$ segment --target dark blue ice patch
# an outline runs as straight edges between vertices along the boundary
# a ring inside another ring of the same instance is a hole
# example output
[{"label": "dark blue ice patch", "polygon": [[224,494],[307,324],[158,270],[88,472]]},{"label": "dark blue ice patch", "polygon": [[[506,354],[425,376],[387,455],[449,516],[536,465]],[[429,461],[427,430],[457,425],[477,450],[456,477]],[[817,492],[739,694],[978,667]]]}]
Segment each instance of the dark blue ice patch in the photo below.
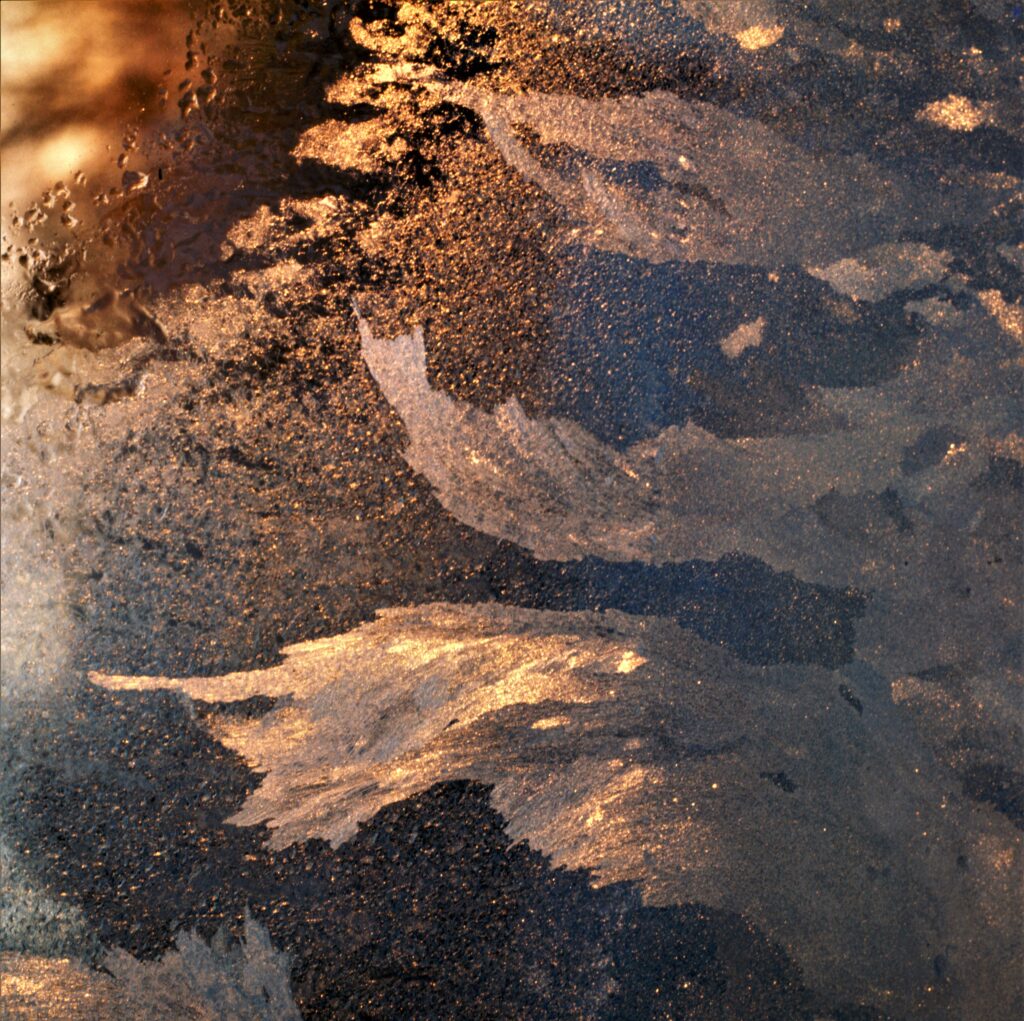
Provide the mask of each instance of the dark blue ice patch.
[{"label": "dark blue ice patch", "polygon": [[518,133],[521,142],[530,154],[543,165],[570,179],[578,179],[585,170],[594,171],[611,183],[634,191],[653,192],[668,187],[672,184],[664,178],[657,164],[649,160],[619,160],[608,158],[599,158],[584,150],[566,143],[542,143],[535,132],[521,128]]},{"label": "dark blue ice patch", "polygon": [[668,185],[655,163],[646,160],[634,161],[604,160],[593,160],[594,167],[612,183],[649,192],[658,190]]},{"label": "dark blue ice patch", "polygon": [[[797,268],[772,273],[760,268],[702,263],[653,265],[624,255],[580,249],[564,262],[554,292],[550,331],[554,344],[545,354],[549,413],[575,419],[603,441],[621,448],[691,419],[721,435],[761,435],[798,430],[809,425],[805,386],[840,387],[873,385],[895,374],[913,353],[920,327],[904,309],[905,293],[875,304],[852,301]],[[761,343],[731,360],[721,350],[721,342],[739,326],[763,320]]]},{"label": "dark blue ice patch", "polygon": [[668,617],[711,643],[730,648],[740,659],[759,665],[794,662],[835,668],[852,660],[857,620],[864,613],[865,597],[859,592],[812,584],[773,569],[754,557],[733,553],[712,562],[697,560],[657,567],[640,563],[615,563],[594,558],[571,562],[525,564],[505,545],[506,559],[497,557],[483,568],[492,596],[499,601],[536,609],[579,611],[617,610],[633,614]]},{"label": "dark blue ice patch", "polygon": [[744,660],[760,665],[785,662],[816,663],[833,669],[852,658],[857,618],[863,613],[865,602],[861,594],[802,582],[790,574],[776,571],[754,557],[732,554],[713,562],[693,561],[654,568],[643,564],[613,564],[588,558],[579,565],[579,575],[606,609],[610,607],[632,613],[671,617],[709,642],[727,646]]}]

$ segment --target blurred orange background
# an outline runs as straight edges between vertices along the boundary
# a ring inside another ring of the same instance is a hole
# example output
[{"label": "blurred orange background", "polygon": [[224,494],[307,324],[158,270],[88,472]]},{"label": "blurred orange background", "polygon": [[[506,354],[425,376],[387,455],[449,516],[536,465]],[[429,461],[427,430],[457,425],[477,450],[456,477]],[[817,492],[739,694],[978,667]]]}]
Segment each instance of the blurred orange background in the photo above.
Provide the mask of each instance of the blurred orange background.
[{"label": "blurred orange background", "polygon": [[112,175],[127,125],[144,125],[177,112],[172,103],[170,113],[159,102],[161,90],[179,73],[195,0],[6,0],[0,6],[0,158],[2,162],[2,200],[5,217],[12,203],[20,207],[34,200],[46,187],[81,170],[94,179]]}]

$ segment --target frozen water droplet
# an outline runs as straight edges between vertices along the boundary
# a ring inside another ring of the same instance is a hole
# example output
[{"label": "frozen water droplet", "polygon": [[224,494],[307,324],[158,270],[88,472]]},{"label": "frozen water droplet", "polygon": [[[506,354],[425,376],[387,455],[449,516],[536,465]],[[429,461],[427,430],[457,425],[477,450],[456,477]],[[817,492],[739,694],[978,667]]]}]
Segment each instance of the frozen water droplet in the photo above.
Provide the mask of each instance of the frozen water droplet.
[{"label": "frozen water droplet", "polygon": [[122,186],[127,191],[138,191],[146,188],[149,182],[149,175],[140,172],[132,171],[125,171],[122,177]]}]

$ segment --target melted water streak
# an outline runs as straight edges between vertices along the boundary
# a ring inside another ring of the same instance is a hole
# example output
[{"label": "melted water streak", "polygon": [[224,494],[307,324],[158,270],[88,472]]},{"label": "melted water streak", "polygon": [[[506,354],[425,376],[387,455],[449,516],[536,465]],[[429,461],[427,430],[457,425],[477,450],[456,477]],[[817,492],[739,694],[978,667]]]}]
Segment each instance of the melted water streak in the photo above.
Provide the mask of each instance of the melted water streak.
[{"label": "melted water streak", "polygon": [[[691,102],[662,91],[603,100],[534,93],[508,95],[485,91],[474,85],[430,84],[445,98],[473,109],[484,121],[491,140],[507,162],[525,178],[549,193],[586,225],[586,240],[595,246],[652,261],[699,260],[775,267],[781,264],[819,264],[846,257],[878,244],[923,237],[953,223],[967,228],[982,223],[999,203],[1019,191],[1020,180],[994,174],[956,183],[895,178],[863,157],[812,153],[791,144],[764,125],[708,103]],[[642,184],[625,172],[646,167],[655,179]]]},{"label": "melted water streak", "polygon": [[[258,693],[286,697],[261,720],[219,724],[219,737],[267,775],[233,820],[237,824],[269,823],[275,847],[320,836],[338,844],[382,807],[444,780],[469,778],[491,784],[512,836],[528,839],[562,865],[593,868],[596,883],[636,880],[652,904],[701,902],[744,913],[792,950],[811,983],[847,998],[866,997],[939,1018],[952,1003],[970,1004],[969,1016],[1009,1017],[1015,981],[998,967],[1015,937],[1010,916],[1019,840],[1004,819],[961,800],[884,692],[860,691],[857,709],[837,695],[836,675],[813,668],[752,669],[664,620],[615,614],[555,613],[488,605],[435,605],[380,612],[378,620],[345,635],[292,647],[279,667],[221,678],[93,677],[114,689],[176,688],[197,699],[241,699]],[[951,978],[936,986],[933,965],[936,946],[945,948]]]}]

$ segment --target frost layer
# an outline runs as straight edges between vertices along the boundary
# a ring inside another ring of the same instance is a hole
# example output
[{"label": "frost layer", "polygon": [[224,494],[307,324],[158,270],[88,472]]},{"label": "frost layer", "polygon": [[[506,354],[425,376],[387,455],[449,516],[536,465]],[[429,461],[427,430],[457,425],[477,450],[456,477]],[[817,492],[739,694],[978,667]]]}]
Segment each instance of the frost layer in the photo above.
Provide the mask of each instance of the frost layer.
[{"label": "frost layer", "polygon": [[[956,783],[918,743],[884,685],[850,687],[837,675],[814,668],[751,668],[664,620],[609,613],[555,613],[489,605],[435,605],[380,612],[377,621],[337,637],[290,647],[278,667],[211,678],[94,677],[110,689],[176,688],[199,700],[236,700],[263,693],[281,700],[262,720],[216,723],[219,738],[267,775],[233,820],[236,824],[268,823],[275,847],[319,836],[338,844],[380,808],[441,781],[468,778],[494,785],[494,803],[508,821],[511,836],[527,839],[562,865],[593,868],[595,883],[635,880],[655,905],[696,901],[745,914],[793,952],[812,984],[844,998],[867,997],[932,1017],[967,1004],[973,1016],[999,1017],[1016,993],[1014,979],[998,969],[1017,937],[1011,915],[1019,839],[1004,819],[959,797]],[[935,982],[935,948],[942,947],[948,980]]]},{"label": "frost layer", "polygon": [[93,960],[99,951],[99,945],[79,909],[72,904],[55,900],[33,885],[15,854],[0,839],[0,951],[49,956],[68,954],[86,960]]},{"label": "frost layer", "polygon": [[899,178],[861,156],[807,151],[781,137],[765,125],[708,103],[686,100],[665,91],[594,99],[562,94],[490,92],[474,85],[437,82],[431,86],[444,98],[474,110],[482,119],[492,142],[510,167],[552,196],[585,225],[585,240],[597,247],[656,262],[697,260],[776,267],[781,264],[822,265],[879,245],[918,238],[952,223],[968,229],[984,221],[998,203],[1020,189],[1020,181],[1003,174],[955,180]]},{"label": "frost layer", "polygon": [[871,595],[866,615],[858,628],[858,654],[890,680],[941,664],[959,664],[973,674],[992,677],[1003,704],[1018,696],[1016,635],[1021,597],[1020,492],[1008,481],[1018,448],[1020,357],[1016,338],[974,298],[962,309],[933,298],[912,305],[928,324],[920,359],[880,386],[846,390],[810,389],[810,396],[839,427],[820,433],[725,440],[689,422],[618,452],[570,420],[527,416],[515,398],[488,412],[430,387],[423,334],[419,328],[390,342],[377,337],[363,318],[359,322],[363,354],[372,375],[404,423],[409,438],[402,456],[425,477],[446,509],[469,526],[525,547],[541,559],[570,560],[592,555],[611,561],[678,562],[742,552],[813,583],[855,587]]}]

